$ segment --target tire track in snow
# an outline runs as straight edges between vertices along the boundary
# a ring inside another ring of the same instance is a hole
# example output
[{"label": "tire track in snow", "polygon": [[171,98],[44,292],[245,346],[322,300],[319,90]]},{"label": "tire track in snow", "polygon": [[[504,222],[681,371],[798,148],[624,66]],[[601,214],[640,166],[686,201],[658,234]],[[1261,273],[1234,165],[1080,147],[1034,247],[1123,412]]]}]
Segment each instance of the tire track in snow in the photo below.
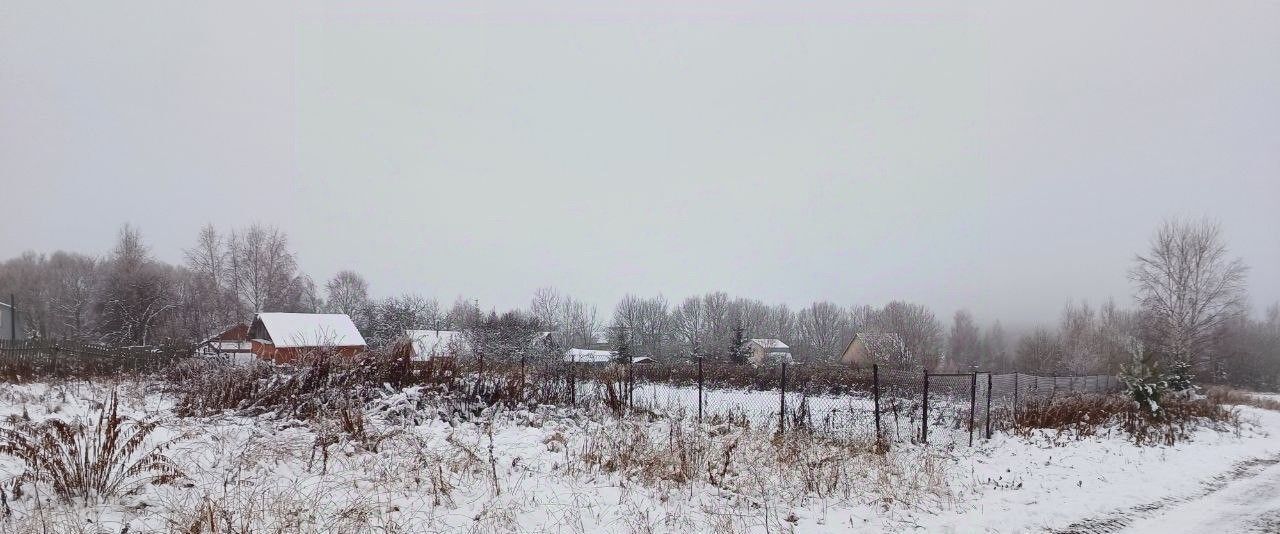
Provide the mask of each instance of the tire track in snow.
[{"label": "tire track in snow", "polygon": [[[1120,532],[1138,520],[1149,516],[1168,507],[1201,499],[1220,491],[1232,483],[1244,479],[1254,477],[1273,465],[1280,463],[1280,455],[1254,458],[1236,463],[1230,470],[1204,481],[1200,490],[1187,495],[1166,497],[1155,501],[1117,510],[1073,523],[1065,527],[1045,530],[1051,534],[1110,534]],[[1280,524],[1280,517],[1263,516],[1259,521],[1266,521],[1263,525]]]}]

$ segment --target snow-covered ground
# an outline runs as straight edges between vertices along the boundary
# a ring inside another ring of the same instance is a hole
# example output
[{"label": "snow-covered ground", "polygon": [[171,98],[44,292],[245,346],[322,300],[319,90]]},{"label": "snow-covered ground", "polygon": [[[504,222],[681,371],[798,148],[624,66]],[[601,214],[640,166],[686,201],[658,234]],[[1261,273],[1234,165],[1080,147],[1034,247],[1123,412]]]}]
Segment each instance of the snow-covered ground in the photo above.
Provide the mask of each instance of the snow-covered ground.
[{"label": "snow-covered ground", "polygon": [[[0,522],[0,532],[120,532],[126,523],[131,531],[187,532],[202,523],[202,532],[253,531],[306,532],[882,532],[1117,532],[1126,527],[1135,532],[1198,531],[1195,525],[1264,525],[1278,508],[1280,442],[1269,434],[1280,429],[1280,413],[1242,407],[1239,412],[1249,421],[1239,434],[1200,430],[1193,441],[1170,447],[1135,447],[1118,434],[1080,441],[1061,440],[1046,434],[1029,439],[1001,434],[974,447],[897,445],[885,456],[815,440],[773,442],[772,429],[709,423],[701,427],[664,418],[628,418],[556,408],[486,413],[482,419],[462,421],[424,411],[417,391],[392,392],[368,407],[368,439],[316,440],[332,429],[333,421],[307,423],[226,415],[182,419],[171,412],[176,399],[146,384],[118,385],[128,415],[162,420],[157,439],[174,440],[169,454],[188,477],[179,483],[147,486],[141,493],[88,504],[64,504],[29,489],[18,499],[4,482],[12,514]],[[34,419],[91,415],[111,384],[0,385],[0,416],[27,414]],[[24,467],[13,457],[0,456],[0,482],[17,475]]]}]

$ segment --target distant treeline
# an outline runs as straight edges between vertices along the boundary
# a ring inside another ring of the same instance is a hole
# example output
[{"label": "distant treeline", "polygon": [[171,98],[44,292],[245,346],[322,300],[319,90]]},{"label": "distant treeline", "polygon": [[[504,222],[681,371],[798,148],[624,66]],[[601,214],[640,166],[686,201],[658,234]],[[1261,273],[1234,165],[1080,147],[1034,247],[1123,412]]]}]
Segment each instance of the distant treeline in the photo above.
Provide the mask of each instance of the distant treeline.
[{"label": "distant treeline", "polygon": [[1271,305],[1259,320],[1249,316],[1245,303],[1245,264],[1228,256],[1218,227],[1212,222],[1172,220],[1158,228],[1147,252],[1136,256],[1130,275],[1137,295],[1134,305],[1067,303],[1057,323],[1010,335],[997,320],[982,326],[970,312],[961,309],[946,324],[923,304],[894,301],[881,306],[845,305],[824,301],[797,308],[716,292],[670,301],[663,297],[625,296],[609,314],[551,287],[536,291],[527,309],[483,313],[472,300],[460,297],[448,305],[414,294],[371,299],[367,281],[355,271],[340,271],[320,287],[301,270],[285,233],[274,227],[254,225],[221,233],[210,224],[202,229],[181,265],[171,265],[153,258],[136,227],[122,227],[114,249],[103,258],[62,251],[45,254],[29,252],[0,264],[0,299],[16,294],[26,336],[135,345],[198,341],[233,323],[250,320],[254,311],[349,313],[373,347],[387,347],[407,329],[474,330],[482,325],[511,324],[557,332],[557,342],[566,347],[609,347],[609,327],[625,327],[632,354],[661,360],[694,356],[732,358],[734,339],[777,338],[789,345],[797,362],[837,360],[857,332],[898,334],[911,361],[885,362],[897,366],[949,370],[1019,371],[1042,374],[1116,373],[1136,358],[1157,362],[1190,361],[1201,378],[1260,388],[1280,386],[1280,305]]}]

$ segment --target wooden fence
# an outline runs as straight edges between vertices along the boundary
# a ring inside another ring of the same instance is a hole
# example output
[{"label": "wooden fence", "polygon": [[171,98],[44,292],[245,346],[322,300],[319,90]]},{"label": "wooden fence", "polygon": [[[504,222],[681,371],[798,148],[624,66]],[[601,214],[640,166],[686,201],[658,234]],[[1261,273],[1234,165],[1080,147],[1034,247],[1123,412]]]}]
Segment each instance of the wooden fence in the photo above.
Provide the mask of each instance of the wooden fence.
[{"label": "wooden fence", "polygon": [[128,347],[116,347],[103,344],[60,340],[34,339],[30,340],[0,340],[0,380],[14,381],[50,377],[85,377],[114,375],[119,373],[150,372],[162,369],[192,355],[192,347],[183,345]]}]

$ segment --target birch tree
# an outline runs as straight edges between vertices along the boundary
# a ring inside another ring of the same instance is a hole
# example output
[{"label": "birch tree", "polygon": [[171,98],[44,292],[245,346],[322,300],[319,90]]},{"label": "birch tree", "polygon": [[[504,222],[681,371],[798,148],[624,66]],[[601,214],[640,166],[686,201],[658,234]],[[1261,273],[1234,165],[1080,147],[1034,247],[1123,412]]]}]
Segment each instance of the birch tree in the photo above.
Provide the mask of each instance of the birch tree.
[{"label": "birch tree", "polygon": [[1149,346],[1156,352],[1177,362],[1203,365],[1205,349],[1215,333],[1227,321],[1242,314],[1244,310],[1244,292],[1247,267],[1241,259],[1230,257],[1219,225],[1208,220],[1192,221],[1172,219],[1160,226],[1152,238],[1148,253],[1136,255],[1130,277],[1136,287],[1136,298],[1144,314],[1143,325]]}]

